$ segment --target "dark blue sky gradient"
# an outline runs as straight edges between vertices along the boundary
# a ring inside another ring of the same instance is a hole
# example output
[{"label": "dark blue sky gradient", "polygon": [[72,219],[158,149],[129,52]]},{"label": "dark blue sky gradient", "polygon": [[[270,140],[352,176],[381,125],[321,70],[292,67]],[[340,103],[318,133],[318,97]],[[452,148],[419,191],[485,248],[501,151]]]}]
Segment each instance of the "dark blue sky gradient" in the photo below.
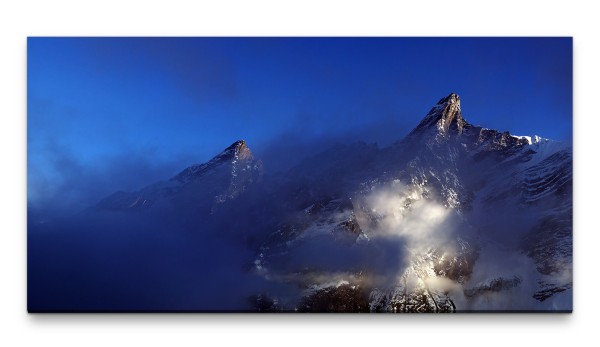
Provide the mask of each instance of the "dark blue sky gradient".
[{"label": "dark blue sky gradient", "polygon": [[[520,135],[538,135],[552,139],[570,141],[572,137],[572,40],[568,38],[28,38],[28,156],[29,202],[50,201],[61,195],[64,203],[82,202],[76,195],[91,196],[85,204],[117,189],[131,190],[174,174],[187,165],[206,161],[237,139],[246,139],[251,149],[269,165],[267,158],[280,158],[293,149],[301,156],[301,149],[328,139],[343,141],[365,140],[385,146],[407,134],[439,99],[453,91],[460,94],[464,118],[471,123]],[[97,189],[82,192],[82,187],[91,185]]]}]

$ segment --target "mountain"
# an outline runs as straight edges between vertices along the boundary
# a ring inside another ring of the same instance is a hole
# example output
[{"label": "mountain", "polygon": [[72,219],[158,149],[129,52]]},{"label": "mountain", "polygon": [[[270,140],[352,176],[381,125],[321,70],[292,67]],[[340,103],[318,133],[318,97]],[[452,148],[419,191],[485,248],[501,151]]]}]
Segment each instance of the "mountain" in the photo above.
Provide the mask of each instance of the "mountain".
[{"label": "mountain", "polygon": [[283,175],[270,175],[254,157],[244,141],[237,141],[207,163],[190,166],[172,178],[131,193],[118,192],[101,201],[95,209],[123,213],[160,213],[200,220],[198,233],[205,224],[238,238],[255,256],[246,272],[276,286],[282,285],[295,290],[256,293],[251,305],[258,311],[450,312],[499,310],[520,311],[571,310],[572,264],[572,149],[570,145],[534,136],[518,136],[471,124],[462,116],[460,96],[453,92],[439,101],[407,136],[386,148],[360,142],[331,147],[303,160]]},{"label": "mountain", "polygon": [[205,163],[190,166],[168,180],[151,185],[136,192],[127,192],[119,191],[109,196],[98,203],[96,208],[102,210],[150,210],[163,208],[167,205],[180,209],[188,209],[201,214],[213,213],[224,202],[235,199],[253,184],[260,181],[263,174],[263,166],[261,160],[255,160],[251,151],[243,139],[235,142],[209,161]]}]

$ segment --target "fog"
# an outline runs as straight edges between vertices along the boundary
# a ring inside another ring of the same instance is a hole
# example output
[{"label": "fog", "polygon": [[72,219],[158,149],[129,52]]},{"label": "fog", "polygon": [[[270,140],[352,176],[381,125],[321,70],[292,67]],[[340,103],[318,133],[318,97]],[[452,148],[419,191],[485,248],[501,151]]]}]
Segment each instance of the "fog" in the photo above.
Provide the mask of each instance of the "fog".
[{"label": "fog", "polygon": [[[422,197],[420,188],[411,188],[396,180],[391,183],[379,187],[365,197],[358,205],[377,216],[375,224],[370,218],[359,218],[360,225],[368,234],[371,240],[398,247],[404,256],[396,266],[387,266],[384,274],[377,274],[372,278],[371,285],[382,288],[397,286],[417,260],[433,250],[448,258],[456,256],[460,250],[457,240],[467,241],[472,245],[477,259],[469,277],[463,283],[431,274],[421,279],[426,287],[439,293],[448,293],[461,311],[513,311],[568,310],[572,307],[571,290],[556,294],[542,302],[535,300],[531,295],[539,289],[539,281],[563,285],[572,281],[572,266],[568,263],[551,275],[544,275],[538,272],[532,259],[522,252],[519,247],[523,237],[535,221],[531,211],[503,206],[495,206],[500,213],[477,210],[464,214]],[[486,292],[471,298],[464,297],[465,291],[485,286],[498,279],[510,281],[517,279],[519,285],[503,290]],[[422,268],[425,273],[430,272],[427,268]],[[400,243],[392,241],[402,239]]]},{"label": "fog", "polygon": [[42,216],[46,219],[52,219],[59,216],[76,214],[96,204],[103,198],[119,190],[128,191],[134,191],[152,183],[169,178],[194,162],[191,154],[180,153],[167,158],[157,157],[157,149],[153,147],[136,150],[124,148],[121,153],[112,155],[104,155],[102,159],[91,162],[84,161],[73,153],[69,147],[50,141],[43,148],[36,152],[35,156],[44,158],[42,162],[29,158],[28,171],[28,213]]},{"label": "fog", "polygon": [[187,228],[165,222],[158,218],[94,213],[46,224],[30,223],[28,247],[28,308],[33,311],[206,311],[243,311],[252,309],[251,296],[267,290],[274,292],[285,289],[284,285],[269,283],[250,272],[249,268],[255,254],[243,244],[241,239],[220,236],[207,226],[205,230],[199,230],[191,225]]}]

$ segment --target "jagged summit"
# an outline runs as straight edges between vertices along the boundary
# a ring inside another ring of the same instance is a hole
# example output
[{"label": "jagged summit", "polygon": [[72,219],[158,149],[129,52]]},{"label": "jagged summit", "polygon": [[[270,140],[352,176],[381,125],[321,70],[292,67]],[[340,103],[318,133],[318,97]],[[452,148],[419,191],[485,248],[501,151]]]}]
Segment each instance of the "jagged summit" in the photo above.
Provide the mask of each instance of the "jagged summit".
[{"label": "jagged summit", "polygon": [[245,140],[238,140],[233,143],[216,156],[214,158],[226,157],[230,159],[234,157],[242,155],[251,156],[252,154]]},{"label": "jagged summit", "polygon": [[205,172],[211,169],[226,163],[230,163],[234,164],[238,161],[253,161],[254,159],[253,155],[245,140],[236,141],[206,163],[193,165],[185,169],[171,179],[176,181],[183,182],[188,181],[193,177],[202,175]]},{"label": "jagged summit", "polygon": [[218,155],[214,158],[221,157],[230,159],[236,156],[253,156],[245,140],[242,139],[235,142],[229,146]]},{"label": "jagged summit", "polygon": [[247,144],[245,140],[241,139],[242,140],[238,140],[233,143],[228,147],[225,150],[234,149],[240,150],[239,149],[247,148]]},{"label": "jagged summit", "polygon": [[135,192],[117,192],[102,200],[96,207],[102,210],[120,210],[139,209],[146,210],[169,202],[178,208],[191,209],[196,213],[212,213],[224,202],[235,199],[253,184],[261,180],[263,170],[262,161],[255,160],[245,140],[238,140],[225,149],[206,163],[193,165],[188,167],[167,181],[161,181],[143,188]]},{"label": "jagged summit", "polygon": [[458,94],[454,93],[450,93],[449,95],[439,100],[437,104],[439,105],[448,104],[458,104],[459,108],[460,106],[460,98]]},{"label": "jagged summit", "polygon": [[468,124],[462,117],[460,101],[459,95],[455,93],[450,93],[449,95],[439,100],[437,104],[432,108],[410,135],[423,132],[428,129],[436,129],[437,133],[443,134],[447,134],[454,131],[461,135],[464,126]]}]

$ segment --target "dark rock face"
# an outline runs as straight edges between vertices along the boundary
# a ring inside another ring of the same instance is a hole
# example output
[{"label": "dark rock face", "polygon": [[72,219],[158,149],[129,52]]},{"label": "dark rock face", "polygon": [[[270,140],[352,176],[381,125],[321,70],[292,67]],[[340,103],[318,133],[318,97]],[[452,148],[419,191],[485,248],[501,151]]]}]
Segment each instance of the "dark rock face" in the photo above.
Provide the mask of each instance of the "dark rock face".
[{"label": "dark rock face", "polygon": [[362,230],[355,216],[351,215],[348,219],[344,221],[339,223],[332,231],[335,239],[340,242],[342,242],[350,245],[354,244],[362,232]]},{"label": "dark rock face", "polygon": [[[433,299],[424,291],[415,291],[417,292],[412,292],[395,297],[392,303],[392,312],[397,313],[454,313],[456,310],[454,304],[451,299],[447,298],[442,302],[438,303]],[[374,312],[385,312],[376,307]]]},{"label": "dark rock face", "polygon": [[298,312],[310,312],[351,313],[370,312],[369,307],[369,298],[368,291],[358,285],[343,284],[341,285],[322,289],[306,297],[302,298],[298,306]]},{"label": "dark rock face", "polygon": [[556,294],[559,293],[563,292],[571,288],[573,286],[570,284],[559,286],[557,286],[553,284],[544,284],[543,289],[534,293],[533,298],[534,298],[539,301],[542,302]]},{"label": "dark rock face", "polygon": [[382,296],[381,292],[375,291],[371,292],[370,303],[370,308],[372,312],[405,313],[452,313],[456,312],[456,307],[452,299],[445,293],[438,293],[430,290],[424,287],[416,288],[408,290],[406,286],[401,286],[401,288]]},{"label": "dark rock face", "polygon": [[434,268],[436,275],[448,278],[459,283],[465,283],[469,280],[479,255],[477,250],[470,244],[466,242],[462,242],[463,248],[453,255],[448,257],[440,256],[439,252],[434,253]]},{"label": "dark rock face", "polygon": [[488,283],[484,284],[468,289],[463,292],[466,297],[473,297],[481,295],[492,292],[498,292],[508,290],[515,287],[520,286],[522,279],[518,277],[514,277],[511,279],[501,278],[497,278],[493,279]]},{"label": "dark rock face", "polygon": [[443,98],[434,106],[417,127],[413,130],[409,136],[413,136],[427,130],[427,129],[434,128],[441,134],[447,134],[452,131],[454,133],[462,134],[463,128],[468,123],[463,119],[460,106],[460,99],[458,95],[452,92],[448,97]]},{"label": "dark rock face", "polygon": [[555,215],[549,216],[541,220],[523,239],[523,248],[527,253],[535,262],[539,272],[546,275],[551,275],[560,271],[571,264],[572,260],[572,245],[571,241],[572,233],[572,211],[567,211]]}]

